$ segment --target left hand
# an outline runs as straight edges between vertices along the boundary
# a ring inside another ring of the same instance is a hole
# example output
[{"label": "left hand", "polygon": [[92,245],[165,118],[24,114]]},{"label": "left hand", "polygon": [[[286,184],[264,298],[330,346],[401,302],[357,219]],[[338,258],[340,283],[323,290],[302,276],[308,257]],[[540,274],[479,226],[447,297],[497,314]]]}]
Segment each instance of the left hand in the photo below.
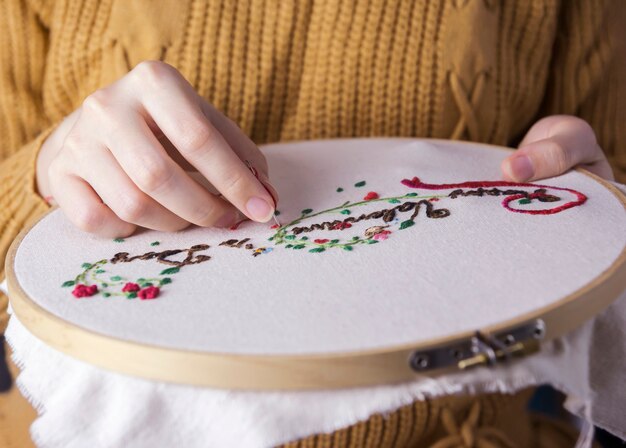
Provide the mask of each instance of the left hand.
[{"label": "left hand", "polygon": [[577,117],[565,115],[555,115],[541,119],[530,128],[517,150],[503,161],[501,168],[506,179],[517,182],[526,182],[559,175],[575,167],[581,167],[607,180],[614,180],[613,172],[602,150],[598,144],[593,130],[587,122]]}]

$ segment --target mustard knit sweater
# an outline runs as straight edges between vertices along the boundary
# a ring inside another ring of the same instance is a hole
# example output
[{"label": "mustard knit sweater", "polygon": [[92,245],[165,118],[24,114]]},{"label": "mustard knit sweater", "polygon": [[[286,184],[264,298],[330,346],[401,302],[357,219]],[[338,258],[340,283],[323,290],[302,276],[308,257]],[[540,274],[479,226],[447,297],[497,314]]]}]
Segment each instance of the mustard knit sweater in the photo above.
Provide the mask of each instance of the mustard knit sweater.
[{"label": "mustard knit sweater", "polygon": [[560,113],[578,115],[592,124],[619,180],[626,181],[626,77],[624,45],[626,30],[623,0],[591,0],[233,0],[0,0],[0,270],[9,244],[23,226],[48,208],[35,191],[34,168],[37,152],[48,131],[79,105],[88,94],[124,75],[142,60],[158,58],[178,68],[202,96],[233,119],[256,142],[363,136],[410,136],[464,139],[504,145],[514,145],[534,121],[545,115]]}]

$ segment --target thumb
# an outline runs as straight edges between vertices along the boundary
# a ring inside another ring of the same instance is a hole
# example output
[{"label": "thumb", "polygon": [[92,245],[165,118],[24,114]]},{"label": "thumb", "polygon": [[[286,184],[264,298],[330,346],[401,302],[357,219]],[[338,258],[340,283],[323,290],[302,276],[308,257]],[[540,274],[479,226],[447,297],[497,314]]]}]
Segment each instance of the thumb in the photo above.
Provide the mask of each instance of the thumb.
[{"label": "thumb", "polygon": [[519,182],[540,179],[559,175],[576,166],[581,166],[602,177],[612,179],[613,175],[610,166],[596,140],[596,136],[588,123],[576,117],[568,116],[552,116],[543,119],[536,123],[529,131],[516,152],[503,161],[502,170],[506,178]]}]

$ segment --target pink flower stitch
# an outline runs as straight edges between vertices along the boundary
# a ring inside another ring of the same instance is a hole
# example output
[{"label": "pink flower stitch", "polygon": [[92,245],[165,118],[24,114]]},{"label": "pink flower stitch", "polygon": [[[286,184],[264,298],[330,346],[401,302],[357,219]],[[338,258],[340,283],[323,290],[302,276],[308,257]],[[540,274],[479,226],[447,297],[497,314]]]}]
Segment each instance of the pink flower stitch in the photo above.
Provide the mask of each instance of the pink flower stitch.
[{"label": "pink flower stitch", "polygon": [[373,236],[373,239],[378,241],[382,241],[386,240],[391,232],[387,230],[384,230],[378,233]]},{"label": "pink flower stitch", "polygon": [[95,295],[98,291],[97,285],[91,285],[77,284],[72,292],[72,293],[76,298],[80,298],[89,297]]},{"label": "pink flower stitch", "polygon": [[140,299],[143,300],[154,299],[159,296],[160,289],[159,287],[151,286],[145,288],[140,290],[137,294]]},{"label": "pink flower stitch", "polygon": [[127,282],[122,289],[122,292],[136,292],[140,290],[140,286],[138,284],[130,282]]}]

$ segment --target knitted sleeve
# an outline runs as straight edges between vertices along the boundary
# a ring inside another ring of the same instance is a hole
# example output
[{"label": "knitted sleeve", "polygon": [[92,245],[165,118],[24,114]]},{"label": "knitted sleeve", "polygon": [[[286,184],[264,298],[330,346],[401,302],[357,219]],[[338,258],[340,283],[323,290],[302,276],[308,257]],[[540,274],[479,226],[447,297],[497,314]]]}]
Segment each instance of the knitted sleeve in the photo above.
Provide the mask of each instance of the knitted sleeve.
[{"label": "knitted sleeve", "polygon": [[605,152],[615,172],[616,180],[626,183],[626,25],[626,10],[623,0],[573,0],[562,3],[562,10],[554,48],[554,54],[542,115],[559,114],[569,114],[578,116],[589,122],[595,131],[600,145]]},{"label": "knitted sleeve", "polygon": [[[19,231],[30,221],[38,216],[48,208],[36,191],[35,176],[35,163],[38,150],[51,128],[42,111],[42,87],[48,35],[44,23],[46,18],[41,15],[46,10],[41,0],[33,5],[21,0],[0,0],[0,85],[0,279],[4,278],[5,257],[9,246]],[[6,298],[0,293],[0,333],[4,330],[6,323]]]}]

